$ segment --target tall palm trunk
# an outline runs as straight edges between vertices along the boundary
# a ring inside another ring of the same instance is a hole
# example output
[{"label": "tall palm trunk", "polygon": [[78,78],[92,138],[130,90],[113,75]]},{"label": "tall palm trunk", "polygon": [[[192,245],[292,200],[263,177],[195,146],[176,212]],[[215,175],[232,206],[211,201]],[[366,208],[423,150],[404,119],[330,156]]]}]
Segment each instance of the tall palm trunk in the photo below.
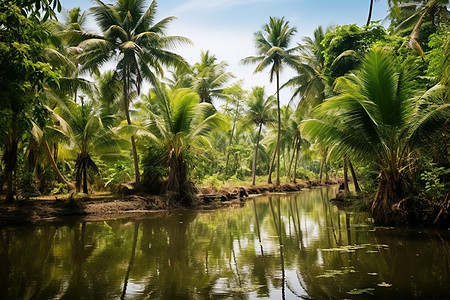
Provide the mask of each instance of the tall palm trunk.
[{"label": "tall palm trunk", "polygon": [[255,185],[256,169],[257,160],[259,144],[260,136],[262,128],[262,123],[260,123],[259,129],[257,137],[257,141],[255,146],[255,150],[253,162],[252,167],[252,185]]},{"label": "tall palm trunk", "polygon": [[320,167],[320,171],[319,180],[320,184],[322,184],[323,176],[323,172],[325,159],[323,158],[322,157]]},{"label": "tall palm trunk", "polygon": [[277,152],[275,147],[275,152],[274,150],[273,154],[269,167],[268,182],[266,183],[271,184],[272,184],[272,178],[273,168],[275,161]]},{"label": "tall palm trunk", "polygon": [[295,150],[297,147],[297,143],[298,141],[297,132],[295,136],[294,135],[293,146],[293,150],[294,148],[291,159],[290,160],[288,172],[288,176],[290,179],[291,175],[292,165],[294,161],[295,155]]},{"label": "tall palm trunk", "polygon": [[[237,107],[235,113],[235,115],[231,132],[230,136],[229,145],[230,146],[232,145],[233,141],[234,134],[236,130],[237,117],[238,117],[239,106],[240,102],[238,100]],[[229,156],[230,154],[228,151],[227,155],[226,160],[225,172],[228,173],[229,160]]]},{"label": "tall palm trunk", "polygon": [[276,153],[277,151],[277,171],[276,186],[278,187],[280,184],[280,148],[281,128],[281,117],[280,102],[279,89],[280,91],[279,84],[279,70],[276,71],[277,97],[277,105],[278,123]]},{"label": "tall palm trunk", "polygon": [[374,0],[371,0],[370,3],[368,18],[366,24],[366,26],[369,26],[371,19],[373,7],[373,4]]},{"label": "tall palm trunk", "polygon": [[345,155],[343,161],[344,179],[344,192],[347,193],[349,192],[349,188],[348,181],[349,183],[348,176],[348,161],[346,156]]},{"label": "tall palm trunk", "polygon": [[295,157],[294,167],[293,176],[293,183],[296,183],[296,173],[298,161],[299,152],[301,147],[301,136],[298,137],[298,142],[296,148],[294,149]]},{"label": "tall palm trunk", "polygon": [[[129,76],[130,76],[129,72],[128,67],[125,67],[125,72],[123,80],[124,82],[123,92],[124,94],[124,106],[127,123],[128,125],[132,124],[129,111]],[[131,135],[132,152],[134,164],[135,178],[136,185],[140,184],[139,160],[137,153],[136,144],[134,134],[132,137]]]},{"label": "tall palm trunk", "polygon": [[348,159],[348,162],[351,173],[353,180],[355,188],[355,192],[358,193],[362,192],[361,191],[360,186],[359,186],[357,177],[352,164],[350,159]]}]

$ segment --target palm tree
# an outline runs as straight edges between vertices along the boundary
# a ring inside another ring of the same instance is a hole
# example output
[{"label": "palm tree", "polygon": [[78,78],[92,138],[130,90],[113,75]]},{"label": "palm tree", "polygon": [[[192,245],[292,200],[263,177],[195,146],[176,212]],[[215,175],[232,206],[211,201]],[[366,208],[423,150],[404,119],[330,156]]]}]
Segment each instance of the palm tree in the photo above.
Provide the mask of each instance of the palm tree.
[{"label": "palm tree", "polygon": [[225,98],[225,105],[224,112],[229,115],[231,125],[231,129],[229,133],[229,141],[227,147],[227,154],[226,158],[225,171],[228,176],[229,173],[229,162],[230,150],[233,144],[237,144],[238,138],[238,134],[241,128],[237,125],[242,124],[240,121],[243,116],[243,103],[247,93],[242,87],[243,81],[239,81],[234,84],[228,87],[223,90],[223,94]]},{"label": "palm tree", "polygon": [[262,127],[271,122],[274,121],[274,117],[275,97],[271,96],[267,97],[265,96],[265,92],[263,87],[254,87],[249,97],[247,105],[248,106],[247,117],[249,121],[253,123],[258,127],[258,131],[255,146],[252,165],[252,185],[255,185],[256,171],[257,161],[259,149],[259,145]]},{"label": "palm tree", "polygon": [[325,91],[327,87],[327,80],[322,76],[324,65],[324,55],[323,57],[324,46],[322,43],[325,37],[325,32],[321,26],[320,26],[314,30],[314,38],[307,37],[303,38],[303,44],[299,44],[300,52],[299,59],[294,62],[294,67],[298,74],[286,82],[281,88],[283,88],[287,86],[295,88],[291,101],[299,95],[301,98],[296,110],[300,112],[300,114],[304,116],[315,106],[323,102],[325,98]]},{"label": "palm tree", "polygon": [[423,61],[424,61],[424,54],[422,48],[418,42],[422,25],[428,18],[435,26],[437,22],[448,22],[449,16],[450,14],[447,8],[450,0],[432,0],[412,1],[390,0],[389,1],[391,11],[390,15],[391,21],[399,17],[403,18],[393,31],[396,32],[407,29],[412,27],[408,44],[411,49],[415,50],[420,54]]},{"label": "palm tree", "polygon": [[232,73],[226,71],[227,64],[224,62],[217,63],[217,58],[209,53],[209,51],[203,52],[202,50],[201,55],[201,61],[193,65],[193,78],[192,87],[199,95],[202,101],[205,102],[212,103],[212,98],[225,98],[224,91],[224,86],[230,79],[235,77]]},{"label": "palm tree", "polygon": [[344,77],[339,78],[336,83],[336,90],[339,94],[317,107],[315,111],[317,118],[305,121],[302,125],[303,131],[323,145],[330,145],[336,150],[344,154],[349,153],[363,161],[377,162],[380,171],[377,191],[370,212],[377,223],[390,224],[396,224],[406,221],[401,201],[406,198],[412,182],[411,172],[418,159],[417,154],[421,147],[426,146],[433,137],[441,132],[445,122],[450,116],[450,104],[445,104],[443,99],[437,104],[425,99],[430,93],[426,93],[421,99],[414,98],[411,86],[411,72],[407,72],[406,67],[396,65],[390,53],[381,49],[375,48],[366,55],[359,70]]},{"label": "palm tree", "polygon": [[280,141],[281,127],[280,98],[279,93],[280,87],[279,78],[280,72],[284,65],[293,66],[296,59],[294,52],[298,50],[298,47],[288,48],[292,37],[298,30],[294,27],[290,27],[288,22],[281,18],[270,17],[269,23],[264,26],[262,31],[257,31],[254,35],[255,44],[258,52],[258,56],[254,56],[248,57],[242,60],[243,64],[258,63],[254,73],[260,72],[267,67],[271,65],[270,74],[270,80],[272,83],[274,76],[276,77],[277,97],[278,127],[276,152],[277,154],[277,174],[276,185],[279,186],[280,182]]},{"label": "palm tree", "polygon": [[[133,87],[139,95],[143,80],[147,79],[155,86],[158,76],[163,74],[163,66],[171,66],[183,68],[187,68],[187,63],[182,57],[168,50],[172,47],[179,44],[190,43],[188,39],[183,37],[166,35],[167,26],[175,17],[167,17],[156,23],[154,22],[157,5],[153,0],[148,9],[144,10],[144,0],[119,1],[116,5],[104,4],[101,0],[96,0],[97,6],[90,8],[95,19],[103,34],[92,37],[80,43],[80,47],[84,50],[79,57],[83,64],[83,70],[90,69],[96,71],[106,63],[112,61],[116,62],[116,71],[123,84],[123,106],[128,125],[132,125],[129,109]],[[139,163],[134,135],[131,139],[136,184],[140,184]]]},{"label": "palm tree", "polygon": [[94,105],[92,101],[85,103],[82,96],[80,104],[72,102],[67,105],[60,104],[55,110],[58,114],[62,116],[66,122],[67,127],[63,129],[69,139],[69,148],[67,152],[73,152],[73,156],[76,156],[75,163],[75,169],[76,189],[78,193],[83,186],[83,193],[88,194],[87,171],[90,169],[97,173],[99,172],[98,166],[94,160],[95,156],[103,160],[116,160],[123,157],[120,153],[123,148],[130,145],[126,141],[117,137],[110,128],[106,127],[104,123],[108,123],[110,118],[114,118],[114,116],[100,116],[100,112]]},{"label": "palm tree", "polygon": [[167,183],[165,190],[179,193],[182,202],[186,204],[192,204],[190,185],[188,181],[187,164],[187,155],[189,151],[211,145],[208,137],[211,130],[217,127],[225,128],[227,124],[216,111],[214,107],[209,103],[201,102],[200,97],[194,92],[188,89],[169,90],[162,84],[156,86],[152,91],[150,99],[152,103],[151,108],[144,117],[147,122],[146,126],[148,135],[155,142],[164,147],[167,151],[168,155],[167,160],[169,168]]}]

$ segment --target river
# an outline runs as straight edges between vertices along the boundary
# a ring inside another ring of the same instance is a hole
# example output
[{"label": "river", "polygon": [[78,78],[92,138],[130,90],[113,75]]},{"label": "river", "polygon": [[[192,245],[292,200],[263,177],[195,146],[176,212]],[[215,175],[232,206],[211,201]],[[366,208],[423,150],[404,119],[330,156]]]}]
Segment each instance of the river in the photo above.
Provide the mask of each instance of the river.
[{"label": "river", "polygon": [[446,228],[441,230],[421,228],[398,229],[373,226],[367,214],[341,212],[327,200],[336,192],[335,187],[326,187],[296,194],[264,196],[230,207],[207,211],[183,210],[163,214],[90,222],[76,219],[61,223],[49,223],[37,226],[25,225],[0,229],[0,299],[265,299],[450,299],[450,230]]}]

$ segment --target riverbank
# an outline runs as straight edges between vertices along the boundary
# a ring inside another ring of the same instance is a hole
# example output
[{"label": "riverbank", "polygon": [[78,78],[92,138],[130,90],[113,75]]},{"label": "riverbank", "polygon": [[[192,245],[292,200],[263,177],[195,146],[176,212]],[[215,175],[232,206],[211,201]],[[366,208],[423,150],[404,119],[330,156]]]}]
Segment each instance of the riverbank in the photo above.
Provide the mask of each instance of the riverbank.
[{"label": "riverbank", "polygon": [[[146,213],[166,211],[181,207],[168,195],[151,195],[139,193],[128,195],[113,195],[109,193],[95,193],[87,197],[83,193],[75,196],[68,194],[63,195],[35,197],[28,200],[21,200],[14,203],[8,203],[0,200],[0,226],[23,223],[32,223],[56,221],[75,216],[87,217],[97,220],[112,218],[116,218],[120,216],[139,213]],[[277,187],[273,184],[232,186],[217,188],[200,187],[197,194],[198,202],[193,208],[214,208],[244,201],[248,198],[277,193],[296,192],[321,185],[316,181],[305,181],[297,183],[285,183]]]}]

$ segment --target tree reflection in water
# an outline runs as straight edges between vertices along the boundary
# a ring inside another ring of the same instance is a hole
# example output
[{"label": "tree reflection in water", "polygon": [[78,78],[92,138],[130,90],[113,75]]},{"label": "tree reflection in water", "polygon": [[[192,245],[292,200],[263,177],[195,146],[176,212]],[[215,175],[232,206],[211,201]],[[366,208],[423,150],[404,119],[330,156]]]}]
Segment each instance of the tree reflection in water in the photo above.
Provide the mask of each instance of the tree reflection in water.
[{"label": "tree reflection in water", "polygon": [[264,197],[253,199],[245,204],[212,211],[179,211],[154,215],[140,215],[133,218],[98,222],[78,222],[2,228],[0,232],[0,299],[135,299],[148,298],[171,299],[195,299],[228,298],[234,299],[279,298],[400,298],[420,299],[426,297],[445,298],[450,287],[450,230],[374,228],[367,220],[367,215],[340,211],[329,203],[329,195],[335,194],[333,189],[322,188],[293,195]]}]

